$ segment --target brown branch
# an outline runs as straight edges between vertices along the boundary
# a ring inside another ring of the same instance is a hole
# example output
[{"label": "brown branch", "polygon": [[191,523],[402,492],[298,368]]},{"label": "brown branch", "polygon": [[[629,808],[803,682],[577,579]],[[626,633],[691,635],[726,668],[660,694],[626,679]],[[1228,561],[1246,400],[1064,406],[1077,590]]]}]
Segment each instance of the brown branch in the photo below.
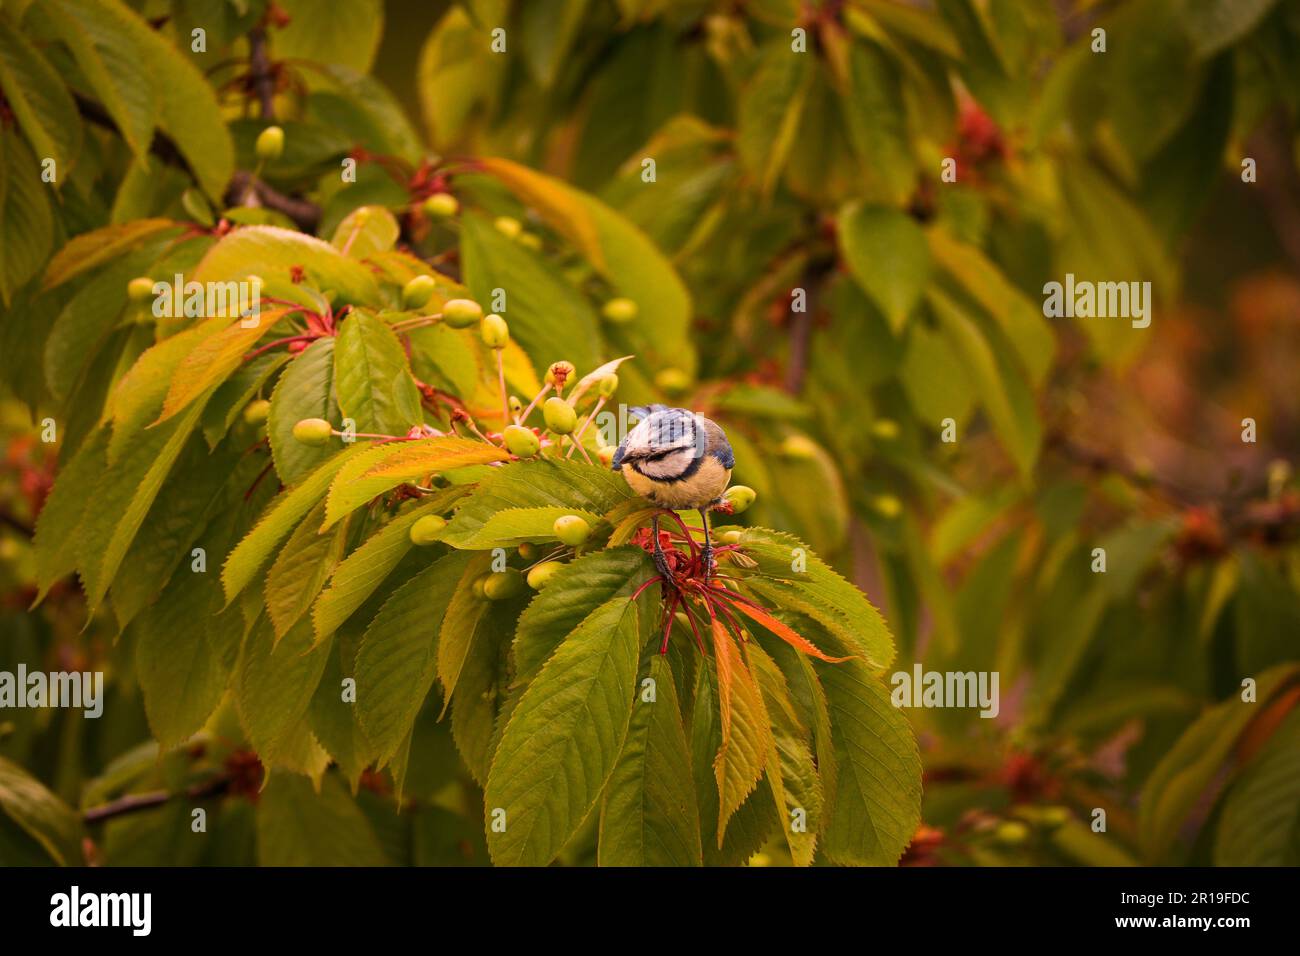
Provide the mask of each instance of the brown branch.
[{"label": "brown branch", "polygon": [[93,824],[155,808],[177,797],[182,797],[190,801],[200,801],[224,793],[230,784],[230,776],[223,773],[179,793],[159,791],[127,795],[100,806],[86,809],[83,813],[83,819],[86,824]]},{"label": "brown branch", "polygon": [[225,194],[226,201],[232,205],[250,205],[247,201],[250,191],[257,200],[255,204],[284,214],[304,231],[314,233],[321,217],[321,208],[311,201],[284,195],[246,170],[237,170],[233,176]]},{"label": "brown branch", "polygon": [[0,509],[0,523],[23,535],[28,538],[34,537],[34,528],[14,515],[7,509]]},{"label": "brown branch", "polygon": [[258,26],[249,31],[248,35],[250,50],[250,77],[252,88],[259,101],[262,119],[272,122],[275,118],[274,107],[275,82],[268,55],[266,41],[266,33],[264,27]]}]

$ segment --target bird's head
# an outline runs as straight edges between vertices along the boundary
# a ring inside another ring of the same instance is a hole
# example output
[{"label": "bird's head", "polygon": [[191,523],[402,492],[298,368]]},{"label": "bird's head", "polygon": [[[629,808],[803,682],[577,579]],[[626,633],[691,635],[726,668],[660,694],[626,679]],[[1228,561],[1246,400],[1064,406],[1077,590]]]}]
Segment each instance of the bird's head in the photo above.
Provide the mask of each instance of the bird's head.
[{"label": "bird's head", "polygon": [[707,440],[702,417],[686,409],[672,408],[657,405],[630,410],[641,419],[629,432],[613,458],[612,467],[616,470],[627,464],[647,477],[658,480],[671,480],[692,471],[706,451]]}]

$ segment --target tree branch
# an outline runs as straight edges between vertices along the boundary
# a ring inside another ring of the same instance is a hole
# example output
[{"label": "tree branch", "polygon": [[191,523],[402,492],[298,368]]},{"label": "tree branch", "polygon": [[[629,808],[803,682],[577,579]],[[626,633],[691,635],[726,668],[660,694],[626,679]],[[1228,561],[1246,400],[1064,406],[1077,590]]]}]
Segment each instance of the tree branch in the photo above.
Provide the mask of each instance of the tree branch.
[{"label": "tree branch", "polygon": [[292,219],[303,231],[313,233],[320,221],[322,211],[318,205],[308,200],[296,198],[283,194],[245,170],[239,170],[234,174],[226,191],[225,198],[230,205],[248,204],[246,200],[250,189],[257,200],[257,205],[277,211]]},{"label": "tree branch", "polygon": [[86,824],[93,824],[158,807],[179,796],[191,801],[201,801],[209,797],[220,795],[227,789],[230,783],[230,775],[222,773],[211,779],[195,785],[180,793],[161,791],[127,795],[103,805],[85,810],[82,817]]},{"label": "tree branch", "polygon": [[250,48],[250,77],[253,90],[259,101],[262,120],[274,121],[274,102],[275,82],[267,51],[265,27],[258,26],[249,31],[248,37]]}]

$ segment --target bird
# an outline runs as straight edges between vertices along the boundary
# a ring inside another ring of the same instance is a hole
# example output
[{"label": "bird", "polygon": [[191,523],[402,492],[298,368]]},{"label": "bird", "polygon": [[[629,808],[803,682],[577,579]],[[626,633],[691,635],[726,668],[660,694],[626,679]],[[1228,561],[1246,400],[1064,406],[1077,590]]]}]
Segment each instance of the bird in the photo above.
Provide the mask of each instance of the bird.
[{"label": "bird", "polygon": [[[703,521],[704,537],[703,561],[705,582],[710,576],[713,553],[707,512],[727,488],[735,462],[735,456],[724,430],[715,422],[692,410],[655,404],[628,409],[640,421],[628,432],[611,459],[611,470],[621,471],[633,491],[661,508],[673,510],[692,508],[698,511]],[[652,532],[656,567],[667,581],[672,581],[659,539],[657,513],[652,519]]]}]

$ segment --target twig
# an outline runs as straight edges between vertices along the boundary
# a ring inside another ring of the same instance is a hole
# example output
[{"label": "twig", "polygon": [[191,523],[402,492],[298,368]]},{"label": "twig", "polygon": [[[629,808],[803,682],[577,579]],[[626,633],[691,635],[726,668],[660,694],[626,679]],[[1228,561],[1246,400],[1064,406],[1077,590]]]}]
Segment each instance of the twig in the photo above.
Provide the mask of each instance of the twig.
[{"label": "twig", "polygon": [[250,30],[248,35],[250,50],[250,78],[252,87],[259,100],[262,120],[274,121],[274,101],[275,83],[267,51],[265,30],[261,25]]},{"label": "twig", "polygon": [[86,824],[94,824],[107,820],[140,812],[160,806],[177,797],[183,797],[188,800],[199,801],[223,793],[230,785],[230,776],[224,773],[202,783],[194,785],[182,792],[156,791],[145,793],[127,795],[103,805],[85,810],[82,817]]}]

